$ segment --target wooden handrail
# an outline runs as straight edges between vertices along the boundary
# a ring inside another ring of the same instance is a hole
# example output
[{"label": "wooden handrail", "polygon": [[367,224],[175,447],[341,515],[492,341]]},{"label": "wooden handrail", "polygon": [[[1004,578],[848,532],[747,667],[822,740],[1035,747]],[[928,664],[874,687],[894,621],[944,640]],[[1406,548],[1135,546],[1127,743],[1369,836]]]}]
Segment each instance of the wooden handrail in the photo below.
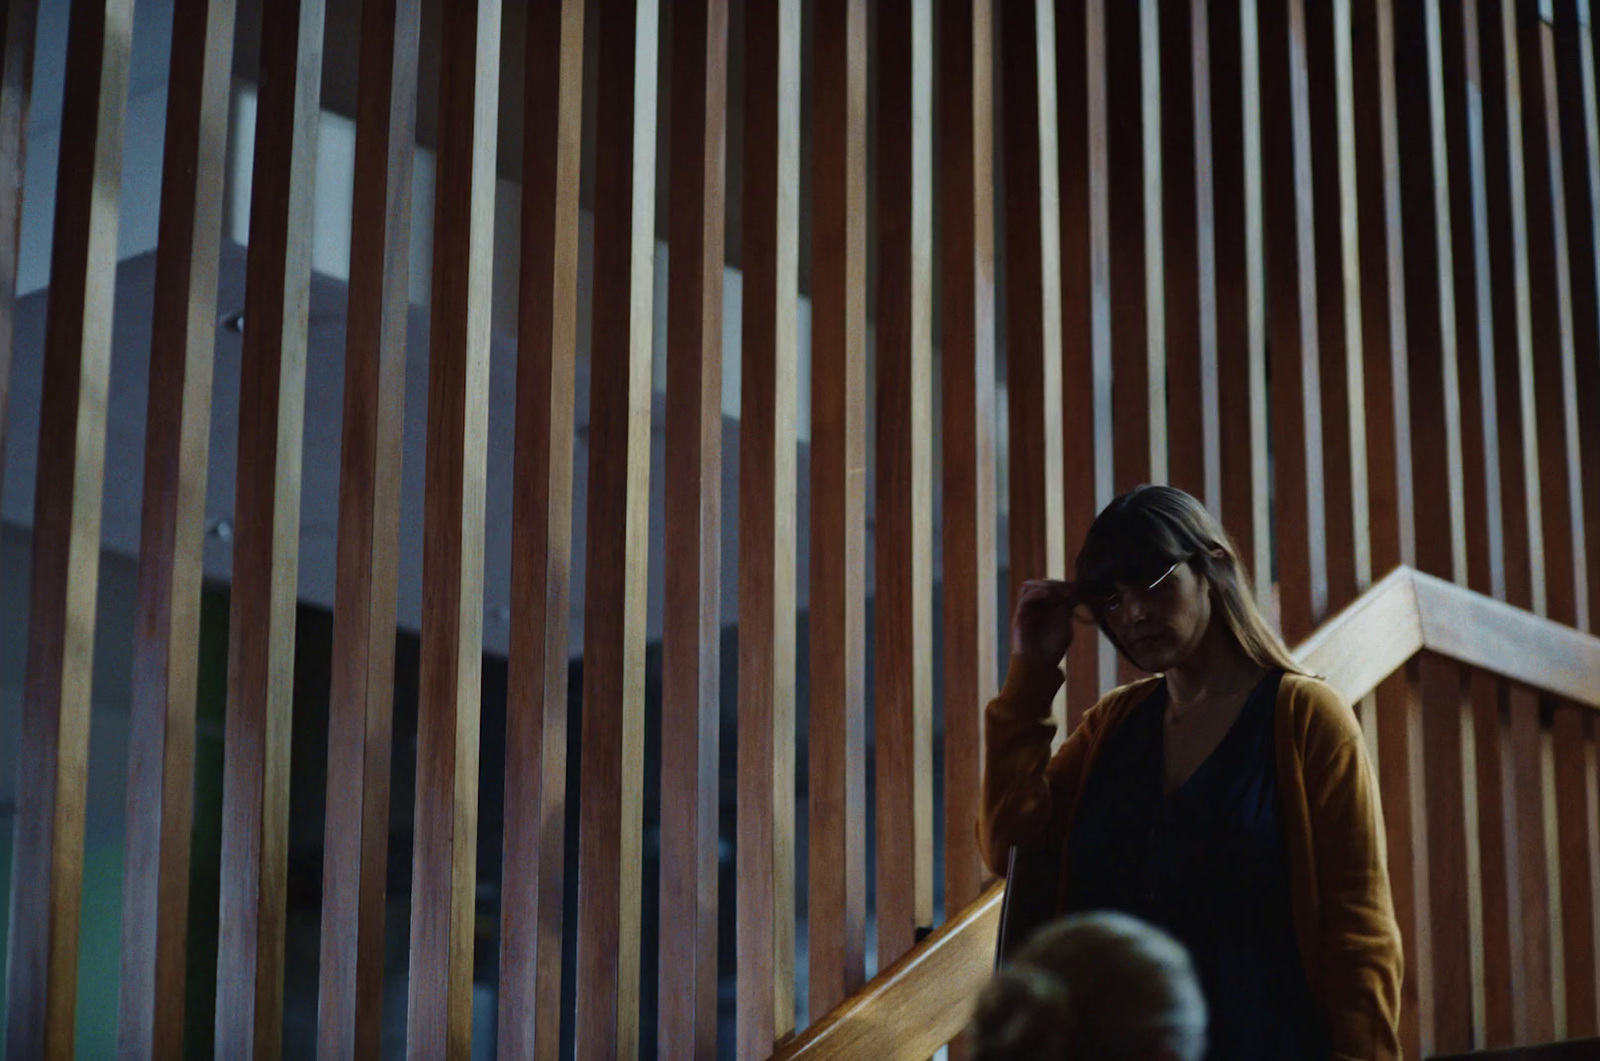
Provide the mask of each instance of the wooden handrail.
[{"label": "wooden handrail", "polygon": [[[1295,658],[1310,671],[1324,676],[1348,702],[1363,698],[1420,651],[1428,651],[1532,687],[1574,703],[1600,710],[1600,639],[1412,569],[1401,566],[1386,576],[1294,650]],[[960,1034],[968,1019],[972,1002],[991,972],[1004,884],[997,881],[981,897],[776,1054],[774,1061],[925,1058]]]}]

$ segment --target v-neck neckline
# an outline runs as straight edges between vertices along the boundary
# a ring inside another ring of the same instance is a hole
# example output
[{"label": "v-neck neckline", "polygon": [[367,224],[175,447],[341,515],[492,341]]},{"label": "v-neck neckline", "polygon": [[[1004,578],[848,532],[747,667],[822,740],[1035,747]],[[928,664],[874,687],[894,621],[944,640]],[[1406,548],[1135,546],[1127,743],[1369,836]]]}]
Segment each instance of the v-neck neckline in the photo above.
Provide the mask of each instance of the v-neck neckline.
[{"label": "v-neck neckline", "polygon": [[[1276,669],[1269,669],[1249,692],[1223,735],[1181,782],[1169,790],[1166,783],[1167,748],[1165,726],[1161,724],[1158,733],[1159,749],[1157,779],[1164,808],[1185,791],[1230,742],[1236,740],[1243,721],[1268,682],[1282,673]],[[1164,676],[1159,686],[1159,699],[1162,710],[1157,717],[1158,724],[1164,720],[1164,709],[1170,698],[1170,692]]]}]

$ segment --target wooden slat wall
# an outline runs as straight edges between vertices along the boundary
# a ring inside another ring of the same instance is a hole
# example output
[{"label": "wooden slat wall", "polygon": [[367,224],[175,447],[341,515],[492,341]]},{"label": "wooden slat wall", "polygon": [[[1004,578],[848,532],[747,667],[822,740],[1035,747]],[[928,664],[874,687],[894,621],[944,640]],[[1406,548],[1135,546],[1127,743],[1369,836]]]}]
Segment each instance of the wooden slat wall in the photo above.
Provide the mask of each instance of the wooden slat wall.
[{"label": "wooden slat wall", "polygon": [[813,1019],[826,1013],[863,983],[865,936],[865,499],[866,259],[867,15],[865,0],[820,0],[815,9],[812,133],[813,191],[810,594],[810,677],[808,715],[809,1010]]},{"label": "wooden slat wall", "polygon": [[585,603],[578,917],[577,1024],[578,1057],[586,1059],[634,1057],[639,1039],[640,915],[644,717],[645,595],[639,591],[647,577],[650,370],[659,9],[655,0],[604,0],[600,6],[597,111],[595,252],[591,376],[610,383],[591,392]]},{"label": "wooden slat wall", "polygon": [[409,1057],[464,1059],[471,1053],[476,884],[484,529],[495,128],[501,14],[499,0],[464,0],[441,9],[438,101],[441,137],[434,209],[433,285],[430,318],[423,554],[424,609],[421,636],[407,1036]]},{"label": "wooden slat wall", "polygon": [[669,242],[675,252],[669,272],[666,425],[665,554],[673,559],[666,565],[662,671],[661,844],[658,1050],[665,1056],[711,1056],[716,1050],[720,673],[722,334],[728,25],[727,0],[680,0],[673,14]]},{"label": "wooden slat wall", "polygon": [[798,238],[801,0],[782,0],[745,8],[745,112],[739,534],[739,653],[737,886],[737,1056],[744,1061],[758,1061],[795,1027],[795,832],[796,522],[798,382]]},{"label": "wooden slat wall", "polygon": [[23,190],[38,7],[38,0],[12,0],[0,13],[0,470],[5,466],[5,438],[13,357],[15,309],[20,251]]},{"label": "wooden slat wall", "polygon": [[323,5],[320,0],[290,1],[262,12],[261,64],[287,75],[263,85],[257,117],[245,310],[250,326],[243,338],[229,650],[215,1049],[218,1056],[272,1058],[281,1051],[288,824],[289,761],[301,464],[316,118],[320,94]]},{"label": "wooden slat wall", "polygon": [[510,649],[508,664],[505,805],[519,810],[504,817],[500,973],[501,1005],[520,1018],[498,1022],[500,1053],[506,1057],[552,1059],[559,1053],[565,870],[568,724],[568,632],[572,570],[572,500],[578,298],[579,175],[583,77],[583,1],[530,6],[525,47],[522,215],[514,471]]},{"label": "wooden slat wall", "polygon": [[318,1046],[324,1057],[372,1057],[381,1047],[381,1029],[401,477],[401,444],[405,396],[412,171],[421,4],[416,0],[371,0],[363,5],[355,184],[383,192],[353,197],[350,288],[346,344],[339,531],[328,741],[328,792],[350,794],[326,802]]},{"label": "wooden slat wall", "polygon": [[233,3],[188,2],[175,6],[159,241],[152,326],[140,558],[139,608],[130,717],[127,853],[123,892],[119,1049],[137,1056],[176,1057],[183,1049],[192,811],[199,611],[225,151],[234,26]]},{"label": "wooden slat wall", "polygon": [[[109,378],[123,123],[132,28],[132,0],[74,4],[68,27],[66,82],[51,261],[51,291],[44,346],[26,669],[24,678],[11,895],[5,1042],[7,1058],[68,1058],[73,1056],[92,670],[105,439],[104,407]],[[20,151],[20,134],[8,149]]]},{"label": "wooden slat wall", "polygon": [[941,132],[941,328],[943,543],[944,819],[944,905],[947,916],[979,897],[985,871],[971,836],[977,816],[982,747],[981,705],[998,684],[997,649],[996,401],[994,392],[996,329],[993,98],[993,5],[986,0],[941,3],[939,100]]},{"label": "wooden slat wall", "polygon": [[877,421],[875,525],[875,674],[876,917],[879,968],[886,968],[913,946],[917,927],[933,925],[932,683],[933,671],[932,588],[932,194],[931,175],[932,13],[930,0],[886,0],[878,8],[879,69],[878,136]]}]

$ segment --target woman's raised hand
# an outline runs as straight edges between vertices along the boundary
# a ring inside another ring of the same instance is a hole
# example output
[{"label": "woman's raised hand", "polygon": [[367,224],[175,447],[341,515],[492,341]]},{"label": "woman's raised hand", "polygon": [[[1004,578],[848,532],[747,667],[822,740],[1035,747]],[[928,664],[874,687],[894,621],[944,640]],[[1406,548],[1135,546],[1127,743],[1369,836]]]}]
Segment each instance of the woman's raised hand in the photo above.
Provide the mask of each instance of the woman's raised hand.
[{"label": "woman's raised hand", "polygon": [[1070,646],[1073,637],[1072,612],[1077,597],[1074,583],[1056,580],[1037,579],[1024,582],[1018,596],[1011,623],[1011,652],[1039,665],[1057,666]]}]

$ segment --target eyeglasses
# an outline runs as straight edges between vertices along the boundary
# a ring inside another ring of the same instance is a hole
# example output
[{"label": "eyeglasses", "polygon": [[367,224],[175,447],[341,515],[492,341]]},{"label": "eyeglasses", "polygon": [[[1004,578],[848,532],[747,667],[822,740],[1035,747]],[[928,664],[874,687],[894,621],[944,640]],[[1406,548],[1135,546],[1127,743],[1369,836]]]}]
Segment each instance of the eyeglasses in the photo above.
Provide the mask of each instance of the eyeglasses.
[{"label": "eyeglasses", "polygon": [[1086,623],[1096,623],[1117,614],[1130,597],[1144,598],[1158,589],[1188,558],[1180,558],[1155,579],[1142,587],[1133,587],[1123,590],[1114,590],[1108,593],[1080,598],[1074,609],[1074,618]]}]

